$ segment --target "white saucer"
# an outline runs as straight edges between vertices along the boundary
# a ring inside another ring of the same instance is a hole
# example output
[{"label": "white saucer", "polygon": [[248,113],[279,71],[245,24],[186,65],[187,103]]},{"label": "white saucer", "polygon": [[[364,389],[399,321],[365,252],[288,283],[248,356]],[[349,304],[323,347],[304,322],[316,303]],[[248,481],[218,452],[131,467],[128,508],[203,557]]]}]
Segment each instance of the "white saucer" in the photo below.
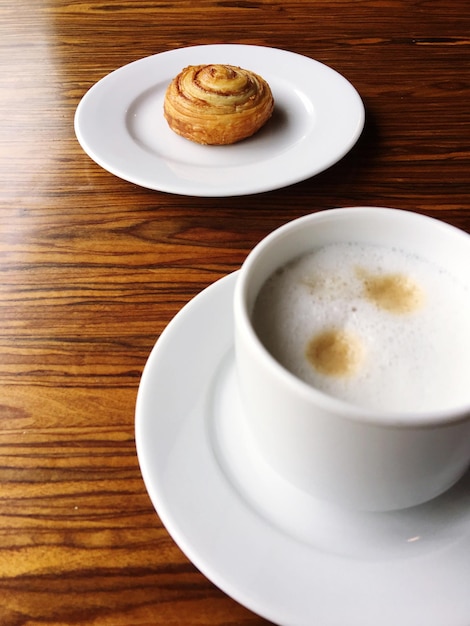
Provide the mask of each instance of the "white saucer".
[{"label": "white saucer", "polygon": [[[364,107],[356,90],[343,76],[325,65],[307,57],[279,49],[248,45],[221,44],[188,47],[157,54],[131,63],[104,77],[84,95],[75,113],[75,132],[84,151],[100,166],[117,176],[141,186],[162,191],[195,196],[235,196],[272,190],[309,178],[334,164],[348,152],[358,139],[364,124]],[[163,101],[167,85],[186,65],[221,63],[237,65],[256,72],[263,76],[270,84],[275,100],[275,111],[272,118],[260,132],[245,141],[229,146],[200,146],[177,135],[168,127],[163,115]]]},{"label": "white saucer", "polygon": [[400,512],[381,514],[356,513],[338,509],[307,496],[270,470],[258,456],[245,429],[234,372],[232,314],[232,299],[236,272],[215,283],[186,305],[162,334],[152,352],[143,373],[136,406],[136,445],[144,481],[157,513],[180,548],[209,579],[237,601],[280,626],[467,626],[470,622],[470,473],[445,495],[425,505]]}]

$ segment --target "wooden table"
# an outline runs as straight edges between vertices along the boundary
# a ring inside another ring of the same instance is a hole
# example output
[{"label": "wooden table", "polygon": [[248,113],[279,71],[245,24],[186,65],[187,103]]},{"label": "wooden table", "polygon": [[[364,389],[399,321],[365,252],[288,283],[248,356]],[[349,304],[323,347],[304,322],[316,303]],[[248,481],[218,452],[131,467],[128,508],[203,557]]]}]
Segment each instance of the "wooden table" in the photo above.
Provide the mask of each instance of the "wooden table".
[{"label": "wooden table", "polygon": [[[4,626],[75,625],[259,625],[268,623],[222,593],[193,566],[174,543],[156,515],[141,478],[134,441],[134,409],[141,373],[153,344],[177,311],[203,288],[239,267],[251,247],[272,229],[293,218],[329,207],[355,205],[394,206],[437,217],[470,232],[469,175],[470,155],[470,16],[466,1],[381,0],[358,2],[354,0],[161,1],[43,0],[0,0],[1,127],[0,162],[0,624]],[[288,49],[328,64],[349,79],[361,93],[367,112],[366,127],[358,143],[347,156],[324,173],[287,188],[245,197],[193,198],[148,190],[117,178],[100,168],[82,151],[74,135],[73,120],[76,106],[88,88],[112,70],[142,57],[184,46],[224,42],[264,45]]]}]

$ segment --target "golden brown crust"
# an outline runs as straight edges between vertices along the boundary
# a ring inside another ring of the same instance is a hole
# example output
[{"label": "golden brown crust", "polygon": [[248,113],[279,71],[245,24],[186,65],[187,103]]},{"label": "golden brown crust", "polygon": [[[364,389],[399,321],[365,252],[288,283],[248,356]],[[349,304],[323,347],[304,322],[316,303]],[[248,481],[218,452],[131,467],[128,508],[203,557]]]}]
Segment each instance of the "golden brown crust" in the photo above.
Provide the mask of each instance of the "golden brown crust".
[{"label": "golden brown crust", "polygon": [[164,115],[170,127],[173,131],[186,138],[201,144],[218,145],[231,144],[251,136],[261,128],[271,116],[274,106],[274,100],[269,86],[265,80],[253,72],[230,65],[213,64],[209,65],[188,66],[177,75],[167,88],[164,103]]}]

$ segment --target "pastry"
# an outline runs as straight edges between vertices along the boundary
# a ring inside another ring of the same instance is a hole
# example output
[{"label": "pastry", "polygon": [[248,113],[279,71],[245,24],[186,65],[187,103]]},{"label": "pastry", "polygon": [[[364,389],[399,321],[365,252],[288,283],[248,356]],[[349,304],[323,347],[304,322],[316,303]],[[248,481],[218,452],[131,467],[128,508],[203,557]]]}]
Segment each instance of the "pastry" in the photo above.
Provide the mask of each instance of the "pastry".
[{"label": "pastry", "polygon": [[272,115],[274,102],[270,87],[263,78],[251,71],[230,65],[212,64],[206,65],[188,66],[177,75],[167,88],[164,101],[164,115],[171,129],[180,135],[200,144],[217,145],[232,144],[252,135],[260,129]]}]

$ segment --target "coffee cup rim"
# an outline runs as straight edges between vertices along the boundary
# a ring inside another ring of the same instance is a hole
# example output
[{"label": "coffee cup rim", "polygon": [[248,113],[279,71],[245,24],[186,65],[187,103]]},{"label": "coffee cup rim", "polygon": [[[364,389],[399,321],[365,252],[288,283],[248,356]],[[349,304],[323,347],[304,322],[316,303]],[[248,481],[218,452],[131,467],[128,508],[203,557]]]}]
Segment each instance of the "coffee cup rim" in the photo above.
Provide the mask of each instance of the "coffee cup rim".
[{"label": "coffee cup rim", "polygon": [[305,400],[313,401],[326,411],[330,411],[341,417],[365,423],[372,423],[377,426],[389,427],[430,428],[443,427],[470,419],[470,401],[449,408],[417,411],[416,410],[390,411],[363,407],[335,397],[315,388],[292,373],[276,360],[265,347],[257,335],[251,322],[248,301],[248,283],[253,267],[276,241],[291,234],[312,221],[321,221],[331,219],[351,218],[354,214],[364,216],[393,215],[408,219],[411,225],[417,226],[426,222],[451,233],[457,237],[464,237],[470,249],[470,235],[464,231],[443,221],[410,210],[371,206],[349,206],[322,210],[293,219],[272,231],[254,246],[243,263],[237,277],[234,295],[234,317],[238,332],[243,333],[245,340],[250,341],[257,356],[273,377],[289,387],[295,393]]}]

